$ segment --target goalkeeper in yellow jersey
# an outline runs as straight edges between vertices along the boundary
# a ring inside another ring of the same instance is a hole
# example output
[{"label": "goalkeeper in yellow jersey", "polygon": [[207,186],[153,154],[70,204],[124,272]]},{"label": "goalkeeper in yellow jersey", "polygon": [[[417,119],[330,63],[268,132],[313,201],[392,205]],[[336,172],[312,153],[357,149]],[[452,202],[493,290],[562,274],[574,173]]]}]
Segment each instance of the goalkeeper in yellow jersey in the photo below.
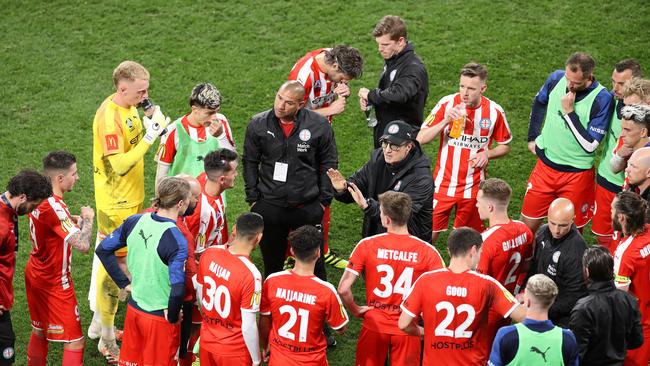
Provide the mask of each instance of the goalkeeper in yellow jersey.
[{"label": "goalkeeper in yellow jersey", "polygon": [[[117,91],[105,99],[95,114],[93,125],[93,156],[94,182],[98,224],[97,243],[114,230],[128,217],[143,210],[144,192],[144,166],[143,157],[150,147],[163,132],[170,120],[161,113],[159,106],[151,106],[145,109],[145,117],[141,121],[136,108],[148,98],[149,72],[141,65],[133,61],[123,61],[113,72],[113,81]],[[93,320],[88,331],[89,338],[99,338],[98,349],[110,363],[116,363],[119,355],[114,326],[119,290],[102,265],[95,257],[89,294],[90,306],[94,313]],[[121,268],[126,269],[126,250],[116,252]]]}]

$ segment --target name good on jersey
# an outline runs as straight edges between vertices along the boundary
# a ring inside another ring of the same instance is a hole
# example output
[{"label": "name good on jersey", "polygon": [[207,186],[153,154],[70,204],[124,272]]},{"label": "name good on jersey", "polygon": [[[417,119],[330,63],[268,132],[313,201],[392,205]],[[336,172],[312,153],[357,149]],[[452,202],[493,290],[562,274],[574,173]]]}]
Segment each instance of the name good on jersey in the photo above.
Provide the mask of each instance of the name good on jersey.
[{"label": "name good on jersey", "polygon": [[[171,165],[178,150],[179,142],[179,136],[176,128],[177,124],[173,123],[168,126],[168,132],[161,137],[160,145],[156,154],[155,160],[160,163]],[[181,124],[189,136],[193,141],[201,143],[206,141],[209,137],[209,129],[203,126],[196,127],[191,125],[187,119],[187,114],[181,120]],[[221,122],[224,132],[217,138],[221,147],[232,147],[234,150],[235,144],[231,128],[225,115],[217,113],[217,121]]]},{"label": "name good on jersey", "polygon": [[525,262],[531,259],[533,255],[533,246],[534,236],[532,232],[526,225],[519,221],[511,220],[507,223],[502,225],[495,225],[482,233],[483,241],[482,250],[479,263],[477,269],[478,272],[491,276],[502,284],[507,290],[516,295],[519,291],[519,287],[522,285],[527,273],[523,270]]},{"label": "name good on jersey", "polygon": [[424,320],[425,337],[424,342],[424,366],[435,365],[485,365],[489,355],[489,346],[492,341],[488,334],[488,316],[490,308],[506,319],[519,305],[513,295],[493,278],[473,271],[454,273],[447,269],[439,269],[422,275],[415,283],[411,292],[401,306],[402,310],[416,319],[421,315]]},{"label": "name good on jersey", "polygon": [[[200,253],[212,245],[221,245],[228,242],[228,229],[223,194],[216,197],[207,194],[203,189],[197,206],[193,214],[185,219],[191,233],[195,236],[196,252]],[[208,176],[203,172],[197,179],[203,188]]]},{"label": "name good on jersey", "polygon": [[289,75],[288,80],[298,80],[305,88],[305,100],[307,103],[307,108],[314,110],[326,107],[336,100],[337,96],[332,90],[332,83],[326,74],[321,71],[315,57],[321,53],[331,49],[321,48],[308,53],[296,62]]},{"label": "name good on jersey", "polygon": [[53,196],[45,200],[33,211],[29,215],[30,238],[33,246],[25,271],[26,275],[36,279],[40,285],[55,286],[61,289],[67,289],[72,287],[72,280],[70,275],[71,255],[71,247],[68,242],[69,237],[80,230],[74,223],[68,209],[61,197]]},{"label": "name good on jersey", "polygon": [[242,312],[259,312],[262,287],[262,278],[260,273],[247,256],[235,255],[225,248],[211,247],[204,252],[200,260],[197,275],[197,282],[202,286],[201,293],[201,306],[203,317],[201,332],[200,347],[212,353],[224,355],[249,355],[241,332],[242,318]]},{"label": "name good on jersey", "polygon": [[348,323],[348,316],[335,289],[330,283],[321,280],[314,276],[301,276],[291,271],[281,271],[268,276],[263,286],[262,295],[261,314],[272,316],[272,328],[269,338],[271,353],[270,365],[279,359],[283,360],[283,364],[302,365],[319,365],[326,364],[326,340],[322,330],[325,320],[334,329],[340,329]]},{"label": "name good on jersey", "polygon": [[108,159],[110,155],[130,152],[138,144],[144,134],[143,126],[135,106],[127,109],[119,106],[112,101],[114,94],[105,99],[97,111],[93,123],[93,158],[95,197],[97,208],[109,208],[116,209],[137,207],[144,201],[144,164],[143,159],[134,165],[125,175],[121,176],[114,172]]},{"label": "name good on jersey", "polygon": [[[490,147],[495,140],[498,144],[508,144],[512,138],[511,132],[502,107],[498,104],[483,96],[478,107],[473,109],[468,107],[466,113],[465,126],[463,132],[459,138],[453,138],[449,137],[450,124],[441,132],[438,158],[436,164],[433,175],[436,193],[458,198],[476,198],[478,191],[478,185],[485,177],[485,169],[475,169],[470,167],[469,160]],[[442,98],[433,109],[430,115],[423,124],[423,128],[431,127],[443,121],[446,111],[461,103],[460,93],[456,93]]]},{"label": "name good on jersey", "polygon": [[444,262],[436,248],[414,236],[385,233],[363,239],[357,244],[352,253],[346,270],[358,276],[365,272],[366,300],[367,305],[374,308],[364,314],[363,326],[378,333],[400,335],[405,334],[396,326],[401,313],[400,305],[410,291],[413,284],[423,273],[444,267]]}]

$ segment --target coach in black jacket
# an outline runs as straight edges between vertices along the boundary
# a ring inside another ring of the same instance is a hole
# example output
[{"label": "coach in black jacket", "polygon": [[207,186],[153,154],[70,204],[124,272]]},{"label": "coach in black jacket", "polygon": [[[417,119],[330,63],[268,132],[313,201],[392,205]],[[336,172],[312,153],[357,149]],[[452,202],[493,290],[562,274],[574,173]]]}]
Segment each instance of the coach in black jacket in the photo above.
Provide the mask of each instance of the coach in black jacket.
[{"label": "coach in black jacket", "polygon": [[630,293],[616,289],[614,282],[614,260],[606,248],[599,246],[595,246],[586,250],[583,257],[583,270],[587,279],[589,295],[579,300],[571,312],[570,327],[575,336],[579,349],[581,365],[611,365],[622,364],[628,349],[635,349],[641,346],[643,342],[643,332],[640,320],[640,312],[638,303],[635,297]]},{"label": "coach in black jacket", "polygon": [[535,251],[528,277],[539,273],[547,275],[556,283],[559,291],[557,298],[549,310],[549,319],[556,325],[564,328],[568,327],[570,314],[576,302],[587,294],[586,287],[584,283],[582,269],[582,258],[587,246],[586,242],[573,222],[575,216],[573,203],[565,198],[558,198],[551,203],[548,212],[548,224],[543,225],[536,233],[535,242]]},{"label": "coach in black jacket", "polygon": [[[304,108],[304,88],[298,81],[288,81],[281,86],[276,95],[273,109],[261,113],[254,116],[247,127],[244,144],[243,159],[246,200],[251,206],[251,211],[262,215],[265,223],[263,237],[260,243],[266,275],[282,270],[289,231],[304,225],[317,225],[321,223],[324,207],[331,203],[332,195],[331,183],[327,176],[328,169],[337,167],[338,157],[332,128],[325,117]],[[325,273],[323,262],[319,260],[316,265],[315,274],[324,279]]]},{"label": "coach in black jacket", "polygon": [[416,54],[412,44],[407,41],[407,31],[405,22],[398,16],[385,16],[375,27],[373,34],[378,45],[380,54],[385,60],[378,87],[374,89],[361,88],[358,94],[362,111],[369,106],[374,106],[378,123],[375,127],[373,133],[375,149],[380,146],[379,139],[388,123],[397,120],[402,120],[413,126],[416,135],[423,122],[424,108],[428,93],[428,75],[424,64]]},{"label": "coach in black jacket", "polygon": [[339,171],[333,169],[328,172],[336,193],[335,198],[341,202],[348,203],[356,202],[364,211],[364,218],[362,232],[362,236],[367,237],[387,231],[381,224],[378,195],[389,190],[407,193],[412,198],[412,213],[408,225],[409,233],[425,241],[430,242],[432,226],[432,205],[433,183],[429,159],[423,153],[415,138],[416,134],[410,125],[402,121],[392,121],[386,128],[384,134],[380,137],[382,147],[373,151],[369,161],[357,171],[346,181]]}]

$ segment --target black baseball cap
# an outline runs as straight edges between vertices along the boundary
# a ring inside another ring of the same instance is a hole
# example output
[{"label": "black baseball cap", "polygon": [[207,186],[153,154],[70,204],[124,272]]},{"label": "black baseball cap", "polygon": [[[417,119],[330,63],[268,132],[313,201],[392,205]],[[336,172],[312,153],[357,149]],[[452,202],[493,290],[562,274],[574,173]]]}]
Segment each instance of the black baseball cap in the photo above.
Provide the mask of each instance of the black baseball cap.
[{"label": "black baseball cap", "polygon": [[380,139],[380,141],[388,140],[387,141],[396,145],[401,145],[406,142],[415,140],[415,135],[413,127],[409,124],[401,120],[396,120],[389,123],[386,127],[383,134]]}]

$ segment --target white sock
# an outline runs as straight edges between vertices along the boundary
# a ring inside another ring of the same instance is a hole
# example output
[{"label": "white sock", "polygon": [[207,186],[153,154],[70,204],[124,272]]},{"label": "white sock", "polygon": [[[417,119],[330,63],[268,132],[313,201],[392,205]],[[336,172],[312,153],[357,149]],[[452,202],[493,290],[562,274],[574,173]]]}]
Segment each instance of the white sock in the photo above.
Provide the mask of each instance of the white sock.
[{"label": "white sock", "polygon": [[102,325],[101,334],[101,338],[104,342],[113,341],[114,341],[116,337],[115,336],[114,327],[112,326],[106,326]]}]

